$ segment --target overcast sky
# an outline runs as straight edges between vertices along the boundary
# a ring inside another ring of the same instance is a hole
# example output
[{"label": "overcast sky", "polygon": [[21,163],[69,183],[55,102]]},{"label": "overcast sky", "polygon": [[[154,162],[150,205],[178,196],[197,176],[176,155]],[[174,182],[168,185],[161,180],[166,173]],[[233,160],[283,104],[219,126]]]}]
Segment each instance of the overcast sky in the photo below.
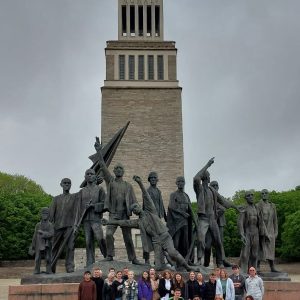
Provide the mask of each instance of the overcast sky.
[{"label": "overcast sky", "polygon": [[[164,0],[165,40],[175,40],[178,51],[178,77],[182,88],[186,189],[193,199],[192,178],[211,156],[216,156],[215,163],[211,168],[211,177],[219,181],[221,193],[229,197],[237,190],[266,188],[279,191],[291,189],[300,184],[299,172],[300,168],[300,0]],[[117,0],[0,0],[0,171],[25,175],[41,184],[45,191],[53,195],[60,193],[59,181],[63,177],[70,177],[73,181],[73,192],[77,191],[82,180],[84,172],[90,163],[87,157],[95,151],[92,146],[95,136],[100,134],[100,89],[105,78],[105,59],[104,50],[107,40],[117,39]]]}]

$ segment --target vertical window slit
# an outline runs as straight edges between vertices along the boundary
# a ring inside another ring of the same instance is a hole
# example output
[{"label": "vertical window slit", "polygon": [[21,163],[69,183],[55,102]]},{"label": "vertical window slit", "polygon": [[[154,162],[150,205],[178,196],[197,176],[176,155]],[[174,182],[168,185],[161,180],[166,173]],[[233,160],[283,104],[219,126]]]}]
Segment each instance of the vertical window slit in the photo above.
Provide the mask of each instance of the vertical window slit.
[{"label": "vertical window slit", "polygon": [[147,8],[147,36],[151,36],[152,30],[152,13],[151,6],[148,5]]},{"label": "vertical window slit", "polygon": [[126,36],[127,34],[127,29],[126,25],[127,21],[127,16],[126,7],[124,4],[122,7],[122,36]]},{"label": "vertical window slit", "polygon": [[158,36],[156,37],[160,36],[160,6],[155,6],[155,36]]},{"label": "vertical window slit", "polygon": [[130,8],[130,34],[131,36],[135,36],[135,6],[131,5]]},{"label": "vertical window slit", "polygon": [[143,36],[144,27],[144,23],[142,22],[144,22],[143,11],[143,6],[138,6],[138,15],[139,25],[138,23],[139,36]]}]

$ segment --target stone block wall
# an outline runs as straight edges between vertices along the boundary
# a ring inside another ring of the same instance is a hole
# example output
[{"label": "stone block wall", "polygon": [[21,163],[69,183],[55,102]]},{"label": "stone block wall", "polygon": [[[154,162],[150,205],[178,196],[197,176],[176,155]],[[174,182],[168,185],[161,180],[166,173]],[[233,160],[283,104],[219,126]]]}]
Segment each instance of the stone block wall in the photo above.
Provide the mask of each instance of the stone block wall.
[{"label": "stone block wall", "polygon": [[[11,300],[74,300],[78,299],[77,293],[78,289],[78,284],[74,283],[75,284],[42,284],[34,285],[12,286],[9,287],[9,294],[8,299]],[[264,300],[299,300],[300,290],[300,282],[265,282],[265,293]]]},{"label": "stone block wall", "polygon": [[125,173],[124,178],[133,185],[139,201],[141,201],[141,194],[137,185],[132,179],[133,174],[141,176],[145,184],[148,186],[147,178],[149,171],[157,171],[159,176],[159,188],[161,189],[166,209],[167,208],[170,193],[176,190],[175,178],[184,174],[183,153],[182,117],[181,96],[181,88],[118,88],[102,87],[102,114],[101,121],[103,142],[106,143],[118,129],[122,127],[129,121],[131,122],[111,164],[111,171],[116,162],[122,162],[125,168]]},{"label": "stone block wall", "polygon": [[106,58],[106,79],[109,80],[113,80],[114,78],[114,56],[112,55],[107,55]]}]

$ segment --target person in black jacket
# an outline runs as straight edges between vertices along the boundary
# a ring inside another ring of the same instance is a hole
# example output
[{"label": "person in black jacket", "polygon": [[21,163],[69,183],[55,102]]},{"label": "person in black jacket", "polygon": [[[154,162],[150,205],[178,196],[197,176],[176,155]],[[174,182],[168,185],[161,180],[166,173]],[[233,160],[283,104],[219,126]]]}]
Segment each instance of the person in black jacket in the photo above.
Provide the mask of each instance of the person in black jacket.
[{"label": "person in black jacket", "polygon": [[[199,272],[198,274],[197,272],[196,279],[199,285],[199,294],[198,296],[204,299],[205,290],[206,288],[206,284],[203,277],[202,273]],[[194,297],[195,299],[195,294]]]},{"label": "person in black jacket", "polygon": [[174,285],[172,280],[171,273],[169,270],[165,270],[162,275],[162,277],[159,281],[158,291],[161,298],[161,300],[169,299],[174,293]]},{"label": "person in black jacket", "polygon": [[196,280],[196,276],[195,272],[191,271],[189,274],[189,279],[186,283],[186,299],[191,300],[194,298],[194,295],[199,295],[200,293],[200,287],[198,281]]},{"label": "person in black jacket", "polygon": [[233,281],[233,282],[235,290],[235,300],[241,300],[244,298],[245,288],[245,280],[244,276],[240,274],[239,266],[238,265],[234,265],[232,266],[233,274],[228,277]]},{"label": "person in black jacket", "polygon": [[215,299],[216,291],[216,280],[217,278],[215,273],[211,273],[209,277],[209,280],[206,284],[206,286],[204,298],[206,300],[213,300]]},{"label": "person in black jacket", "polygon": [[[112,285],[112,293],[113,295],[112,299],[114,300],[118,300],[122,299],[123,289],[123,285],[125,280],[122,277],[122,271],[117,271],[116,275],[116,279],[114,281]],[[128,279],[127,277],[126,281]]]},{"label": "person in black jacket", "polygon": [[97,300],[102,300],[102,293],[103,289],[104,281],[102,277],[102,272],[100,268],[99,267],[95,267],[93,270],[93,277],[91,279],[95,282],[96,286],[97,296]]},{"label": "person in black jacket", "polygon": [[115,274],[116,273],[110,272],[108,275],[108,276],[104,283],[102,294],[102,299],[105,300],[109,300],[113,299],[113,285],[112,285],[114,280]]}]

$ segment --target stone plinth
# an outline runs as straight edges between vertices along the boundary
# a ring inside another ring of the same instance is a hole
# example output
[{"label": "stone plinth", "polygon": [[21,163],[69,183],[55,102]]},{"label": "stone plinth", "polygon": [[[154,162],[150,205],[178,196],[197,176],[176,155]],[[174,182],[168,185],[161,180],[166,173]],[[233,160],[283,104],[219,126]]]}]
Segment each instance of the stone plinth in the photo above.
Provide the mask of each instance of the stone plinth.
[{"label": "stone plinth", "polygon": [[21,285],[46,284],[51,284],[78,283],[83,280],[83,275],[84,271],[88,270],[92,271],[94,266],[100,267],[103,272],[103,277],[106,278],[110,268],[115,268],[116,271],[121,270],[126,267],[127,267],[135,273],[137,279],[144,270],[146,270],[150,267],[146,265],[134,265],[127,261],[118,261],[114,260],[112,261],[97,261],[94,265],[87,268],[77,270],[72,273],[67,273],[47,274],[43,273],[36,275],[28,275],[21,278]]},{"label": "stone plinth", "polygon": [[8,299],[11,300],[78,300],[78,283],[73,284],[41,284],[33,285],[9,286],[9,292]]},{"label": "stone plinth", "polygon": [[[32,285],[10,286],[9,289],[9,300],[77,300],[78,283],[70,283],[68,284],[42,284]],[[299,300],[300,290],[300,283],[296,282],[265,282],[265,293],[264,300]]]},{"label": "stone plinth", "polygon": [[265,287],[265,293],[264,300],[299,300],[300,298],[300,283],[298,282],[278,282],[274,281],[270,282],[267,281],[264,283]]}]

